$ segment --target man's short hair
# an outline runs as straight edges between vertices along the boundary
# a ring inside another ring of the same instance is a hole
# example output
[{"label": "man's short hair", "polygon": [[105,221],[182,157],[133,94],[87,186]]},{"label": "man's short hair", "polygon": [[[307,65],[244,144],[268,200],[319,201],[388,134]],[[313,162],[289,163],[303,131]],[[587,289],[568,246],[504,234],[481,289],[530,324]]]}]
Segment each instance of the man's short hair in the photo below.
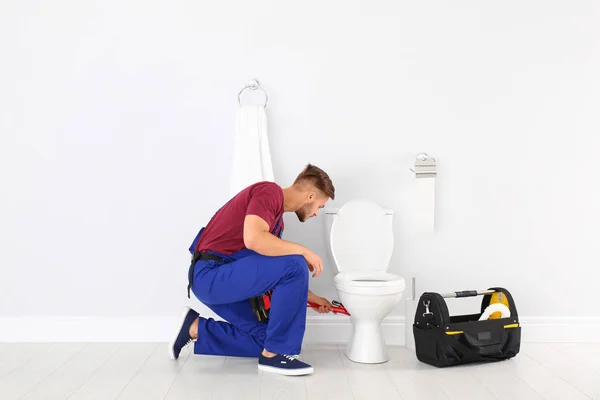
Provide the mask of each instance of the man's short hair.
[{"label": "man's short hair", "polygon": [[319,168],[309,163],[306,167],[297,177],[294,183],[295,184],[308,181],[309,182],[328,197],[334,201],[335,195],[335,189],[330,178],[326,172]]}]

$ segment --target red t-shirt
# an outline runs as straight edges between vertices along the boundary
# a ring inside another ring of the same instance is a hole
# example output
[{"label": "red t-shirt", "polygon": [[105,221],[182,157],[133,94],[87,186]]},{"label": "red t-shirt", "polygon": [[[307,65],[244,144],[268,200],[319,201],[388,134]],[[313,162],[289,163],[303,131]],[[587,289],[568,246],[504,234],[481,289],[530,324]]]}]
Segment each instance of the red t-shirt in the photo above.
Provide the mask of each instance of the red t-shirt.
[{"label": "red t-shirt", "polygon": [[202,252],[211,251],[228,255],[244,249],[243,232],[244,220],[246,215],[257,215],[266,221],[269,225],[269,229],[272,233],[281,217],[281,222],[276,235],[283,229],[283,221],[282,216],[284,211],[283,200],[283,192],[281,187],[274,182],[262,181],[249,186],[235,196],[220,209],[214,215],[206,226],[199,240],[197,250]]}]

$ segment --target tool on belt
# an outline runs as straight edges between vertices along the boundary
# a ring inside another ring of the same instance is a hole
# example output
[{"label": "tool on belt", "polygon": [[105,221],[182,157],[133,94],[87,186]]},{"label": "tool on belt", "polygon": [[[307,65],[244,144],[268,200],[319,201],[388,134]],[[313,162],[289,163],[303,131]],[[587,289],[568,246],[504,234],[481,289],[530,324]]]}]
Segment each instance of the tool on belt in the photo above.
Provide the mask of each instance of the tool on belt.
[{"label": "tool on belt", "polygon": [[253,312],[256,316],[258,321],[260,322],[264,321],[269,318],[271,303],[272,289],[263,294],[249,299],[251,307]]}]

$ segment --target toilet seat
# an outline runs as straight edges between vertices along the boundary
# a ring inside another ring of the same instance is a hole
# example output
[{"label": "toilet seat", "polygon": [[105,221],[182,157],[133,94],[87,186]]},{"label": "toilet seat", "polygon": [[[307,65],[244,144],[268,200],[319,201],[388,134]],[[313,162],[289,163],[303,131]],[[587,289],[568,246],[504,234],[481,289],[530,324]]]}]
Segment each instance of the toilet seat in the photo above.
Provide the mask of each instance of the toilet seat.
[{"label": "toilet seat", "polygon": [[334,277],[334,282],[336,289],[353,294],[374,296],[381,295],[387,295],[401,293],[405,288],[405,281],[402,277],[383,271],[356,271],[352,272],[341,272]]},{"label": "toilet seat", "polygon": [[385,210],[373,201],[365,200],[354,200],[346,203],[335,216],[331,227],[330,238],[330,247],[338,272],[360,271],[369,272],[386,271],[390,262],[394,245],[393,228]]}]

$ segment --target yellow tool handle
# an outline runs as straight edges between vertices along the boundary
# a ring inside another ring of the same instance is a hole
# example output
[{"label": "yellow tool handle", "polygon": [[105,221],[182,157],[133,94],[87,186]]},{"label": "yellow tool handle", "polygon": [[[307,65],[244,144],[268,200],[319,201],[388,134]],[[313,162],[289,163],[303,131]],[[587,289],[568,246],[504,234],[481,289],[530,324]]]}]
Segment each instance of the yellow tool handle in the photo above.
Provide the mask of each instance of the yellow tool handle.
[{"label": "yellow tool handle", "polygon": [[[455,335],[460,334],[465,332],[463,331],[447,331],[449,332],[444,332],[448,335]],[[519,326],[519,324],[517,323],[514,324],[504,325],[504,328],[515,328]]]}]

